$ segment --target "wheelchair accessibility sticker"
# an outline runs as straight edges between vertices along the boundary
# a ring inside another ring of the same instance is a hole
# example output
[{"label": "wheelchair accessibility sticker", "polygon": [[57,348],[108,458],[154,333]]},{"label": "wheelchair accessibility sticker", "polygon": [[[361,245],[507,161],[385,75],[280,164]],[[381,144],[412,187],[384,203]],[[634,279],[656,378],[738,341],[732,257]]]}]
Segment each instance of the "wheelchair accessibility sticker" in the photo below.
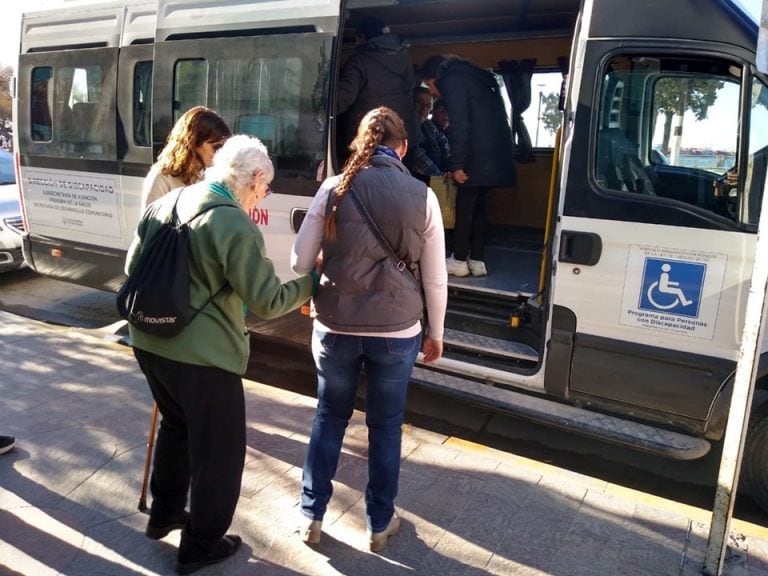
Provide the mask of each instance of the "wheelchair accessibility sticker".
[{"label": "wheelchair accessibility sticker", "polygon": [[663,311],[673,314],[698,318],[700,302],[706,273],[706,264],[666,260],[654,258],[646,258],[643,275],[643,281],[639,304],[640,310]]},{"label": "wheelchair accessibility sticker", "polygon": [[713,339],[727,257],[721,254],[706,253],[693,250],[679,250],[645,246],[631,246],[625,282],[622,306],[621,324],[646,328],[707,339]]}]

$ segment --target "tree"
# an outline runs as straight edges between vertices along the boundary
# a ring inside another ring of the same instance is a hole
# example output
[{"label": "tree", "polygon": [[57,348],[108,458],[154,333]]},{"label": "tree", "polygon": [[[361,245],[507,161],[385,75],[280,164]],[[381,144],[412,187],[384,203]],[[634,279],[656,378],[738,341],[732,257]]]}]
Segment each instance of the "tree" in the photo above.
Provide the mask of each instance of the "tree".
[{"label": "tree", "polygon": [[704,120],[707,116],[709,107],[714,104],[717,98],[717,92],[724,86],[724,82],[710,79],[665,78],[658,81],[655,90],[655,105],[658,113],[664,115],[664,128],[662,146],[663,152],[668,153],[673,119],[676,115],[682,117],[686,110],[690,110],[695,116],[697,120]]},{"label": "tree", "polygon": [[10,84],[13,74],[13,68],[10,66],[0,65],[0,126],[5,126],[6,121],[12,121],[12,101],[10,91]]},{"label": "tree", "polygon": [[540,121],[548,132],[554,134],[560,127],[562,120],[562,113],[559,109],[559,93],[553,92],[542,97],[542,111]]}]

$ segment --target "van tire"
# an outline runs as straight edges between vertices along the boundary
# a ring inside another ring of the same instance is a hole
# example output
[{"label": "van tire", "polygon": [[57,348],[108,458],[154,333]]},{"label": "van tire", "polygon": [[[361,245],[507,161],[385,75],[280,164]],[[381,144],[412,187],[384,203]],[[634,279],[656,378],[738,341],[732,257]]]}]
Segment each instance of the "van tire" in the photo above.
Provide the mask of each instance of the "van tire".
[{"label": "van tire", "polygon": [[742,479],[747,492],[751,497],[764,511],[768,512],[768,411],[768,406],[764,406],[752,416],[756,419],[750,423],[747,435],[743,457]]}]

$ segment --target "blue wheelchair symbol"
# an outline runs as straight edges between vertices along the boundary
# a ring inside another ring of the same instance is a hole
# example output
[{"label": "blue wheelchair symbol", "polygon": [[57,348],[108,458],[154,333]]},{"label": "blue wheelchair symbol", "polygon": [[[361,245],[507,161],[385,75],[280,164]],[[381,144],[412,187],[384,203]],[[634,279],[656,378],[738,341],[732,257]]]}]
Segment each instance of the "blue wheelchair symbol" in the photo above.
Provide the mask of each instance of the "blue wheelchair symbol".
[{"label": "blue wheelchair symbol", "polygon": [[698,317],[700,304],[704,281],[706,274],[706,264],[653,258],[646,258],[645,260],[639,305],[640,309],[667,313],[681,316]]}]

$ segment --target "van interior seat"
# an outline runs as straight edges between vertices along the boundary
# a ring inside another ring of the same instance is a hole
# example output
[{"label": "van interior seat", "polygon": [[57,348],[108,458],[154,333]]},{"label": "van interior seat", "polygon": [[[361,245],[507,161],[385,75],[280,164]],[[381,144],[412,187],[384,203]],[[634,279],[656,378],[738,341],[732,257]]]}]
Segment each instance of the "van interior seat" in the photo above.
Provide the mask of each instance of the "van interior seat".
[{"label": "van interior seat", "polygon": [[608,188],[650,195],[655,195],[652,177],[639,158],[636,145],[630,140],[626,136],[621,128],[607,128],[600,130],[598,140],[597,171],[599,180]]}]

